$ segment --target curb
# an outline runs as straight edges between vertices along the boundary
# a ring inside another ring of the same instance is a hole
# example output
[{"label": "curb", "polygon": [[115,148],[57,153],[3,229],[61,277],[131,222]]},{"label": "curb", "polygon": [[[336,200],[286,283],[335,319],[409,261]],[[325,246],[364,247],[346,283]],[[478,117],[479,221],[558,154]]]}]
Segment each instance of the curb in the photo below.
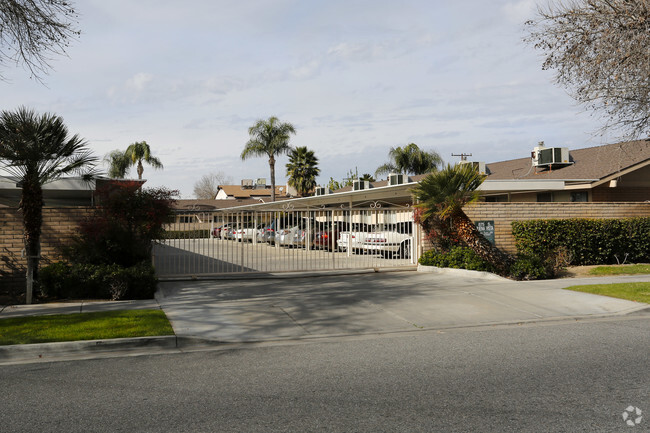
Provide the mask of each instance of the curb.
[{"label": "curb", "polygon": [[63,358],[69,355],[105,355],[116,352],[124,353],[133,352],[150,352],[175,349],[179,346],[176,335],[166,336],[109,339],[103,340],[90,340],[67,342],[24,344],[0,346],[0,364],[18,362],[51,361]]},{"label": "curb", "polygon": [[425,266],[419,264],[417,268],[417,272],[456,276],[461,277],[468,277],[499,281],[506,281],[513,282],[509,279],[489,272],[450,268],[443,268],[432,266]]}]

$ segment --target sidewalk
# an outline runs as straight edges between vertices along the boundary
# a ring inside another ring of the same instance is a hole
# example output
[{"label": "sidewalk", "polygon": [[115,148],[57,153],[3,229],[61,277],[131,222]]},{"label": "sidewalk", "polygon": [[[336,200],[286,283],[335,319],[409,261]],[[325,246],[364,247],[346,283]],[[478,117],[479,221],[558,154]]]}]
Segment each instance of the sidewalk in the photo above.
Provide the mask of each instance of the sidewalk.
[{"label": "sidewalk", "polygon": [[142,309],[160,309],[161,307],[155,299],[149,300],[108,301],[81,301],[54,303],[4,306],[0,306],[0,319],[14,317],[44,315],[60,314],[83,313],[123,310]]},{"label": "sidewalk", "polygon": [[0,307],[0,319],[30,315],[61,314],[132,309],[163,309],[174,329],[175,336],[7,346],[0,346],[0,364],[15,362],[103,356],[120,356],[125,353],[152,353],[225,343],[246,343],[402,332],[582,319],[617,316],[638,312],[650,312],[650,305],[590,294],[562,290],[569,285],[641,281],[650,281],[650,275],[578,278],[521,282],[470,271],[442,270],[433,274],[425,272],[404,272],[348,274],[331,274],[323,276],[294,276],[286,278],[183,281],[160,282],[155,300],[102,302],[91,301]]}]

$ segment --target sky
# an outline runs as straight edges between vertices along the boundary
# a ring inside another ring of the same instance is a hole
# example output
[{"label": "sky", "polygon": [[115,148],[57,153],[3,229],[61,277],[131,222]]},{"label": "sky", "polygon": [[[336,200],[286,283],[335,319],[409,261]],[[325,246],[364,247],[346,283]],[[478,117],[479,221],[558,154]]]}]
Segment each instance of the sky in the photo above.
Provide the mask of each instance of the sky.
[{"label": "sky", "polygon": [[[319,160],[319,185],[344,178],[350,170],[370,174],[387,161],[390,148],[415,143],[422,149],[437,151],[447,163],[460,160],[451,154],[471,154],[468,160],[491,162],[527,157],[538,142],[572,149],[606,144],[614,139],[596,133],[601,124],[554,83],[554,72],[541,70],[542,56],[523,41],[525,20],[535,17],[536,1],[468,0],[453,2],[438,0],[249,0],[243,1],[201,0],[84,0],[75,2],[81,34],[64,55],[51,60],[52,70],[39,82],[20,66],[3,65],[4,81],[0,81],[1,110],[14,110],[21,106],[62,116],[71,133],[79,134],[98,157],[137,141],[146,141],[165,167],[162,171],[145,166],[146,186],[179,189],[182,198],[193,198],[193,184],[203,175],[220,171],[238,185],[242,179],[270,178],[267,158],[240,159],[240,154],[249,138],[248,129],[258,120],[275,116],[297,128],[289,144],[311,148]],[[285,184],[287,156],[280,156],[276,163],[276,184]],[[129,177],[138,177],[133,168]]]}]

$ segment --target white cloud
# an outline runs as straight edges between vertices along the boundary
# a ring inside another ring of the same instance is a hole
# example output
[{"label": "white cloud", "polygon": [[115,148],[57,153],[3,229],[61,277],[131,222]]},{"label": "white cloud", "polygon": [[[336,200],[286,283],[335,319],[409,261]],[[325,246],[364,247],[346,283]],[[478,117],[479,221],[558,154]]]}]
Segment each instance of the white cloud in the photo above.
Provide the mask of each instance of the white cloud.
[{"label": "white cloud", "polygon": [[508,2],[501,8],[509,22],[515,24],[523,24],[527,20],[531,19],[535,14],[537,2],[534,0],[522,0],[515,2]]},{"label": "white cloud", "polygon": [[126,82],[126,89],[130,91],[134,91],[135,92],[140,93],[151,83],[153,79],[153,75],[148,73],[141,73],[136,74],[130,78]]}]

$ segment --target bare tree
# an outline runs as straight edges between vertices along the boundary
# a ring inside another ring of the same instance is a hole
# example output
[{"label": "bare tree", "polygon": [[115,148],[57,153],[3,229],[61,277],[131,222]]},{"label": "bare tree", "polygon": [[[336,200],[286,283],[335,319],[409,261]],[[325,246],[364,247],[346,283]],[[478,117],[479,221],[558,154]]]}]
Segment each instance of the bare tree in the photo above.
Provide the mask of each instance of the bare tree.
[{"label": "bare tree", "polygon": [[75,27],[77,15],[72,2],[68,0],[0,0],[0,67],[8,63],[23,64],[33,77],[40,80],[41,74],[46,74],[50,67],[49,63],[52,55],[64,55],[72,39],[81,33]]},{"label": "bare tree", "polygon": [[202,176],[194,185],[194,194],[197,199],[215,199],[219,185],[228,184],[232,182],[232,177],[226,176],[224,172],[218,171]]},{"label": "bare tree", "polygon": [[567,88],[572,97],[595,114],[603,116],[605,121],[603,131],[607,129],[623,131],[631,136],[647,134],[650,126],[650,0],[564,0],[539,9],[537,19],[526,22],[528,33],[525,40],[544,53],[543,69],[555,69],[557,84]]}]

